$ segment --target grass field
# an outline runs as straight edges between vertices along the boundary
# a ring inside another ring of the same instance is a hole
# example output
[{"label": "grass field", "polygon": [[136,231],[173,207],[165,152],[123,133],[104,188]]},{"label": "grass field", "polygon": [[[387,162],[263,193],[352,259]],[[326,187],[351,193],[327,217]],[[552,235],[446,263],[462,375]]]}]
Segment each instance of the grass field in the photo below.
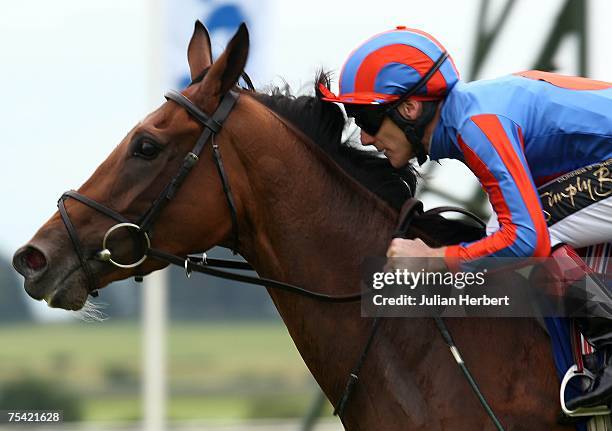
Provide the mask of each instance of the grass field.
[{"label": "grass field", "polygon": [[[234,419],[301,416],[318,390],[285,329],[280,323],[245,322],[236,324],[218,323],[187,323],[171,324],[168,333],[168,385],[169,389],[168,414],[171,419],[181,420],[200,419]],[[77,323],[17,325],[0,327],[0,394],[6,385],[29,376],[54,387],[60,387],[79,399],[85,420],[133,420],[141,418],[141,328],[137,322],[104,322],[100,323]],[[0,409],[23,407],[0,405]]]}]

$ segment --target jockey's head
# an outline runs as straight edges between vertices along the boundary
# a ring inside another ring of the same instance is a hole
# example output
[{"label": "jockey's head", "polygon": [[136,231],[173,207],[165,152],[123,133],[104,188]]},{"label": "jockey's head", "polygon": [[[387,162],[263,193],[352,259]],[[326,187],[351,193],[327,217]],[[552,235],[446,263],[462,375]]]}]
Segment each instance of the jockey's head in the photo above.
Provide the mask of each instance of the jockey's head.
[{"label": "jockey's head", "polygon": [[350,54],[341,71],[338,96],[321,84],[319,88],[323,100],[342,103],[348,116],[354,118],[356,123],[361,129],[361,140],[363,145],[375,145],[380,152],[384,150],[392,165],[398,167],[405,165],[411,158],[417,157],[420,164],[426,160],[426,151],[423,142],[426,128],[435,117],[439,103],[459,80],[459,74],[445,48],[430,35],[425,32],[398,26],[396,29],[375,35],[359,46]]}]

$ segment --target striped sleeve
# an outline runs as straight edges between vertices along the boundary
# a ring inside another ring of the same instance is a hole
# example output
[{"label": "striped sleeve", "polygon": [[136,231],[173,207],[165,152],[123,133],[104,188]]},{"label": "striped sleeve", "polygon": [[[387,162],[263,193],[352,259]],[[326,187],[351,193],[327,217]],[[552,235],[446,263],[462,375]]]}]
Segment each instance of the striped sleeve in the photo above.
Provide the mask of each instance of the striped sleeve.
[{"label": "striped sleeve", "polygon": [[459,131],[457,138],[459,148],[463,154],[465,163],[478,178],[488,195],[500,226],[496,232],[478,241],[447,247],[446,258],[450,268],[457,268],[458,264],[471,261],[483,257],[541,257],[548,256],[550,251],[549,235],[538,195],[525,159],[522,133],[520,127],[506,117],[490,114],[472,116]]}]

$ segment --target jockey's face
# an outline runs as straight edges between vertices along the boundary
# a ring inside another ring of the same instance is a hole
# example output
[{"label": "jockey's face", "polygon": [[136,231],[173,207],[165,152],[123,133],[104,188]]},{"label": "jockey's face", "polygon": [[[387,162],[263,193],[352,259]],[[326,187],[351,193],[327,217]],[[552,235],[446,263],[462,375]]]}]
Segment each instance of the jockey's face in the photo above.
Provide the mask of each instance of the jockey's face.
[{"label": "jockey's face", "polygon": [[[406,165],[410,160],[416,156],[413,146],[399,126],[388,117],[384,116],[379,118],[375,115],[364,115],[358,110],[354,114],[357,125],[361,127],[361,143],[365,146],[371,145],[376,147],[378,151],[384,152],[393,167],[399,168]],[[403,102],[396,108],[403,117],[410,120],[416,120],[423,112],[423,106],[422,102],[410,98]],[[434,117],[425,128],[422,142],[426,151],[429,151],[429,147],[433,131],[439,120],[440,105]],[[347,108],[347,113],[352,114],[351,110]]]},{"label": "jockey's face", "polygon": [[[380,115],[375,115],[366,107],[359,109],[346,109],[349,115],[354,114],[356,124],[361,128],[361,141],[364,146],[372,145],[376,147],[378,151],[382,151],[390,161],[391,165],[397,168],[404,166],[416,155],[411,143],[410,143],[405,134],[385,113],[385,108],[383,107],[373,112]],[[410,98],[403,102],[396,108],[404,118],[414,120],[422,113],[422,104]]]},{"label": "jockey's face", "polygon": [[415,155],[412,146],[403,131],[392,121],[388,118],[385,118],[382,123],[377,133],[373,136],[367,133],[362,128],[361,133],[361,141],[362,145],[367,146],[372,145],[379,151],[383,152],[393,167],[399,168],[407,164]]}]

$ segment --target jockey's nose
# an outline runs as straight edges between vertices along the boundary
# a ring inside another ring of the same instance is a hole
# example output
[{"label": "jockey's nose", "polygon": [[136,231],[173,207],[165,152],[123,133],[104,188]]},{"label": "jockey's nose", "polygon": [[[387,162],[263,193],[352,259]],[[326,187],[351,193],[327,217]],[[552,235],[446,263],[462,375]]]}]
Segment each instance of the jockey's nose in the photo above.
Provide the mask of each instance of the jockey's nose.
[{"label": "jockey's nose", "polygon": [[370,135],[362,130],[361,131],[360,139],[363,146],[367,146],[372,145],[376,146],[377,150],[382,150],[375,144],[377,144],[377,140],[374,136]]}]

